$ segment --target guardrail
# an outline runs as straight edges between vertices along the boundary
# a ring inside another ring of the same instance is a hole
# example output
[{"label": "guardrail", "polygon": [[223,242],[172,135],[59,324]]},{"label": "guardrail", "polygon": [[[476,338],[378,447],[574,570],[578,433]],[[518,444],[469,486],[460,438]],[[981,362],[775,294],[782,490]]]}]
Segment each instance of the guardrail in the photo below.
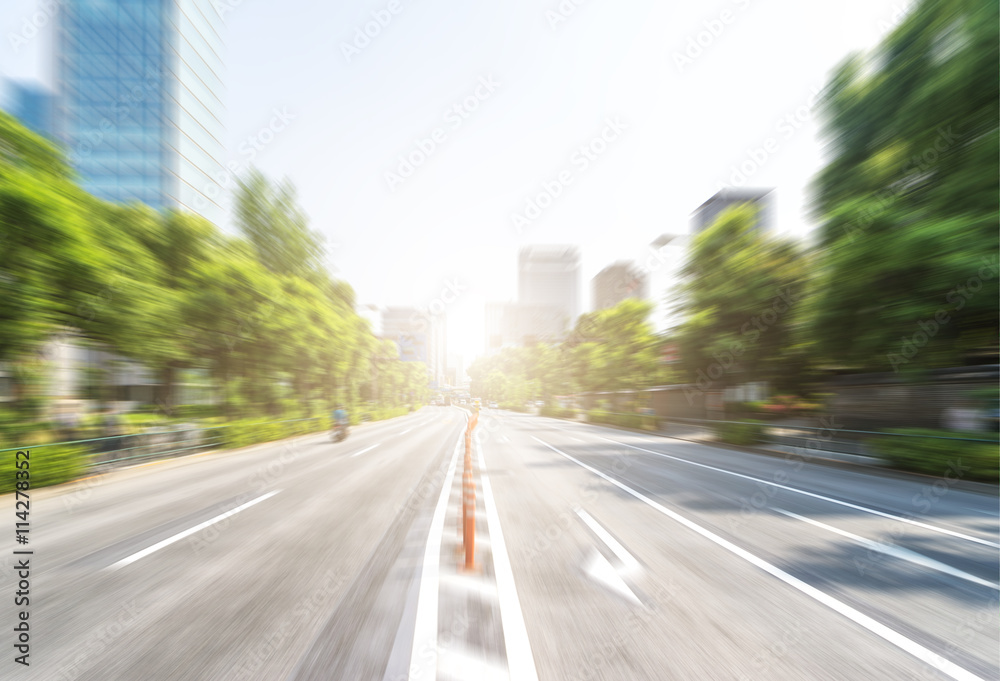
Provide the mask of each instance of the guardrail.
[{"label": "guardrail", "polygon": [[[940,440],[956,442],[997,444],[997,438],[960,437],[924,434],[858,430],[834,427],[825,427],[794,424],[771,423],[764,421],[737,421],[710,419],[665,418],[650,414],[594,410],[606,415],[656,419],[660,431],[669,433],[671,424],[690,425],[710,430],[713,434],[716,427],[720,425],[749,426],[759,427],[766,439],[766,444],[857,456],[872,456],[863,440],[874,438],[909,438],[929,440]],[[586,416],[587,411],[577,410],[577,416]],[[683,433],[675,433],[674,436],[684,440]]]},{"label": "guardrail", "polygon": [[[0,453],[11,452],[28,448],[35,450],[54,447],[77,447],[86,449],[90,460],[83,464],[85,468],[114,467],[151,459],[169,458],[200,450],[223,447],[227,441],[225,430],[234,427],[262,427],[299,422],[324,421],[327,417],[309,417],[309,418],[266,421],[254,424],[236,423],[203,425],[195,427],[155,431],[49,443],[0,449]],[[314,432],[324,428],[316,428]],[[260,440],[264,442],[273,440]]]}]

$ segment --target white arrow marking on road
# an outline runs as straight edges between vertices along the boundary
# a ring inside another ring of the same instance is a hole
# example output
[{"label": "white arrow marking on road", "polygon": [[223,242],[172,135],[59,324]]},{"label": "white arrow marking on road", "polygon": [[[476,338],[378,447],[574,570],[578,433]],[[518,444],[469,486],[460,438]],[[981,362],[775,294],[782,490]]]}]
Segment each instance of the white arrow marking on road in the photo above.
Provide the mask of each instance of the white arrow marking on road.
[{"label": "white arrow marking on road", "polygon": [[621,562],[622,566],[624,572],[629,575],[637,573],[640,569],[640,565],[636,559],[602,526],[598,523],[582,508],[577,508],[576,512],[583,521],[612,551]]},{"label": "white arrow marking on road", "polygon": [[876,620],[729,541],[682,515],[669,509],[612,477],[587,464],[582,462],[534,436],[530,437],[560,455],[604,479],[639,500],[724,549],[773,576],[823,605],[840,614],[911,655],[958,681],[985,681],[974,674]]},{"label": "white arrow marking on road", "polygon": [[775,507],[773,508],[777,512],[850,539],[872,550],[944,573],[996,590],[1000,590],[1000,585],[985,580],[911,550],[889,544],[885,544],[871,540],[809,518]]},{"label": "white arrow marking on road", "polygon": [[621,576],[604,555],[594,549],[585,569],[587,574],[613,591],[636,604],[641,605],[640,601],[625,582]]},{"label": "white arrow marking on road", "polygon": [[123,559],[109,566],[107,570],[116,570],[149,555],[154,552],[201,530],[236,514],[279,493],[282,490],[274,490],[211,519],[159,542],[145,549]]},{"label": "white arrow marking on road", "polygon": [[376,443],[376,444],[351,454],[351,458],[353,458],[369,451],[377,447],[381,443]]}]

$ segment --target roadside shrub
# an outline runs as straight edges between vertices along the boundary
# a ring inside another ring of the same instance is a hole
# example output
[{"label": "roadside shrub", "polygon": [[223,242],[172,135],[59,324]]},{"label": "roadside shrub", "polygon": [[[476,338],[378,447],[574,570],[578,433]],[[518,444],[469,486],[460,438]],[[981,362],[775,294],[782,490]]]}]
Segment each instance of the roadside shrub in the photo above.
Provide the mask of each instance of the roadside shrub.
[{"label": "roadside shrub", "polygon": [[759,421],[751,420],[753,421],[719,423],[714,425],[715,432],[722,441],[731,444],[741,446],[749,445],[759,443],[764,441],[764,424]]},{"label": "roadside shrub", "polygon": [[237,448],[325,430],[330,427],[328,417],[318,419],[305,419],[289,421],[249,420],[232,421],[227,424],[222,424],[208,429],[207,434],[215,446],[226,448]]},{"label": "roadside shrub", "polygon": [[635,429],[650,430],[656,430],[658,426],[658,420],[656,416],[652,415],[633,413],[622,413],[610,412],[602,410],[592,410],[587,413],[587,420],[592,423],[599,423]]},{"label": "roadside shrub", "polygon": [[555,405],[546,404],[546,405],[540,408],[539,415],[554,418],[571,418],[575,415],[573,410]]},{"label": "roadside shrub", "polygon": [[[83,446],[58,446],[28,447],[29,452],[30,488],[34,489],[46,486],[59,484],[78,478],[82,474],[89,455],[88,450]],[[16,490],[16,469],[13,463],[16,451],[4,452],[7,462],[0,469],[0,493],[10,493]]]},{"label": "roadside shrub", "polygon": [[[889,430],[888,433],[905,436],[901,437],[888,436],[869,439],[866,443],[876,454],[889,461],[893,466],[905,470],[943,477],[954,463],[951,475],[958,475],[957,469],[965,478],[996,483],[1000,474],[1000,443],[997,433],[963,433],[940,430],[907,428]],[[990,440],[986,442],[972,442],[968,440]]]}]

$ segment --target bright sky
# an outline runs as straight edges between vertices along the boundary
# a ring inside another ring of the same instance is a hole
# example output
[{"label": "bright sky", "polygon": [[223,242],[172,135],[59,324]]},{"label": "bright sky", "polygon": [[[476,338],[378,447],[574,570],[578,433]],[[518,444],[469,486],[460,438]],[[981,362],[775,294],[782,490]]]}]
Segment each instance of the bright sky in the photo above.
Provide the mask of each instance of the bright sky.
[{"label": "bright sky", "polygon": [[[643,257],[645,245],[664,232],[687,233],[690,213],[724,182],[733,184],[733,167],[758,161],[743,185],[776,187],[778,230],[802,236],[812,228],[806,195],[809,180],[821,166],[821,145],[807,105],[832,68],[850,52],[873,45],[900,17],[907,0],[847,0],[836,5],[788,0],[720,0],[702,3],[660,3],[649,0],[514,0],[487,4],[433,0],[377,0],[327,3],[316,0],[214,0],[225,9],[229,159],[247,166],[246,142],[267,126],[278,110],[293,118],[252,159],[267,175],[292,179],[314,227],[327,236],[332,264],[355,288],[361,303],[433,306],[447,287],[461,292],[447,306],[450,349],[469,361],[483,349],[483,302],[515,299],[517,250],[531,243],[573,243],[581,246],[583,299],[589,308],[591,277],[614,260]],[[52,22],[44,19],[49,0],[4,0],[0,13],[0,74],[7,78],[34,78],[50,84]],[[519,226],[512,216],[525,214],[529,200],[545,192],[555,197]],[[399,157],[413,155],[417,162],[406,178]],[[663,295],[664,271],[653,278],[656,297]],[[14,36],[31,36],[31,21],[43,27],[25,43]],[[367,24],[373,38],[357,39]]]}]

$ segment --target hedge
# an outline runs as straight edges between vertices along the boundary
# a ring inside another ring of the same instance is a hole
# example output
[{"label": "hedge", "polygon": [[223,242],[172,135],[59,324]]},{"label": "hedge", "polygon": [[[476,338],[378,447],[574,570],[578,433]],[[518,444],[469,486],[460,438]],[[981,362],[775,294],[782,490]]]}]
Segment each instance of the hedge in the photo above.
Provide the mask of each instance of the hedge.
[{"label": "hedge", "polygon": [[[937,476],[942,476],[951,471],[950,477],[959,477],[996,483],[1000,474],[1000,444],[997,433],[962,433],[939,430],[906,428],[886,431],[903,437],[888,436],[869,439],[866,444],[878,455],[900,469]],[[990,442],[972,442],[968,440],[990,440]]]},{"label": "hedge", "polygon": [[565,408],[555,405],[549,405],[547,404],[540,408],[539,414],[542,416],[556,418],[572,418],[575,416],[575,412],[571,409]]},{"label": "hedge", "polygon": [[601,410],[592,410],[587,413],[587,420],[592,423],[600,423],[628,428],[648,430],[656,430],[658,426],[658,420],[656,416],[643,414],[609,412]]},{"label": "hedge", "polygon": [[764,424],[759,421],[752,420],[741,422],[724,422],[716,424],[713,426],[718,437],[724,442],[735,445],[749,445],[764,442]]},{"label": "hedge", "polygon": [[308,419],[277,421],[250,419],[235,421],[208,428],[206,434],[211,444],[224,448],[237,448],[330,429],[330,422],[328,418],[318,419]]},{"label": "hedge", "polygon": [[[60,445],[54,446],[28,447],[29,457],[30,489],[63,483],[79,477],[82,473],[89,453],[86,448],[78,445]],[[12,493],[16,487],[16,469],[14,463],[16,451],[6,451],[1,454],[4,458],[4,465],[0,467],[0,494]]]}]

